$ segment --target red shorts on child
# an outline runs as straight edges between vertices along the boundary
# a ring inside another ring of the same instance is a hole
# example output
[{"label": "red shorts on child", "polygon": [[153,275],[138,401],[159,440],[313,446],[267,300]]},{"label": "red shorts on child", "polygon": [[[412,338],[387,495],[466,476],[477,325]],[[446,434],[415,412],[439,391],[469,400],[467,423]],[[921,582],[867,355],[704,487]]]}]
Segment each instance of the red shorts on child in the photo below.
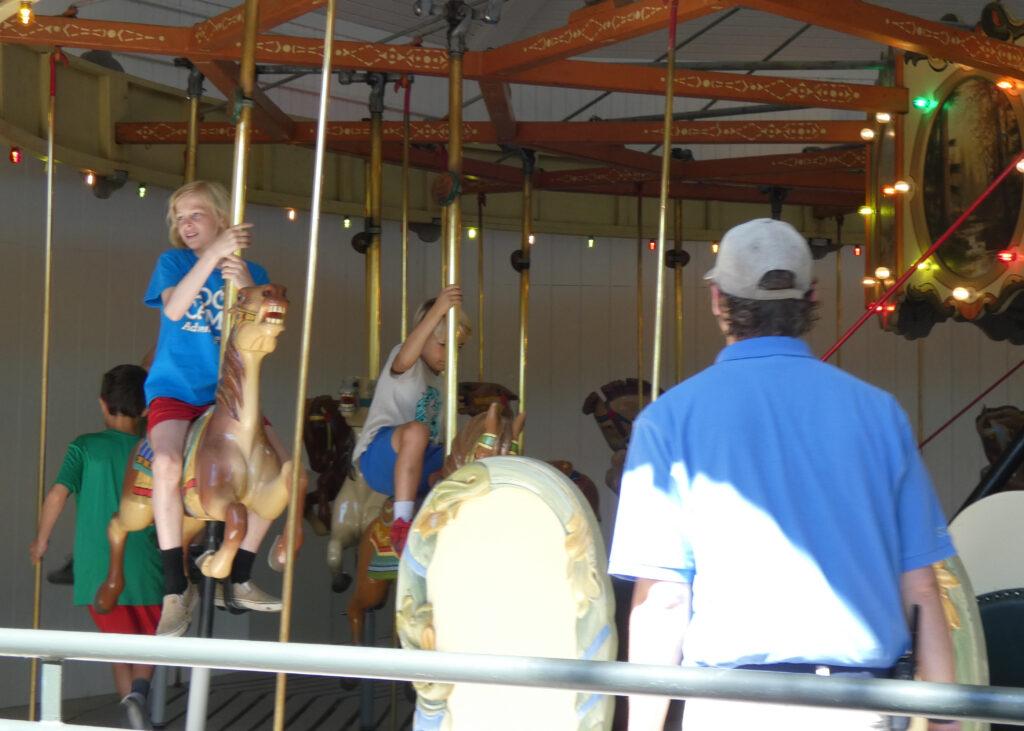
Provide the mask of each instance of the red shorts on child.
[{"label": "red shorts on child", "polygon": [[117,605],[109,613],[103,614],[96,611],[92,606],[87,607],[97,629],[105,633],[113,633],[147,635],[155,635],[161,613],[161,606],[155,605],[129,606]]},{"label": "red shorts on child", "polygon": [[156,397],[150,403],[147,418],[147,436],[156,425],[164,421],[177,420],[192,422],[205,412],[209,408],[210,404],[198,406],[169,397]]}]

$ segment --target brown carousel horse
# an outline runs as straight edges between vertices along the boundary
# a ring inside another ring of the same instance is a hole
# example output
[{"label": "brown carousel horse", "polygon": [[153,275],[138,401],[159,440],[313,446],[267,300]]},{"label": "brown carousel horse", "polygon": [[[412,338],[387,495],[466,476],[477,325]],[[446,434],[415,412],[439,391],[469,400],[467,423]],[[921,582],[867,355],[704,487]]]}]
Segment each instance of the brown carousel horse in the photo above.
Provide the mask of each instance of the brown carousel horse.
[{"label": "brown carousel horse", "polygon": [[615,380],[605,384],[597,391],[591,392],[584,401],[582,408],[584,414],[593,415],[602,433],[613,453],[611,467],[606,474],[605,483],[614,493],[618,494],[626,451],[631,433],[632,423],[641,410],[651,399],[651,384],[645,380],[643,384],[643,399],[641,403],[637,378],[631,378],[624,380]]},{"label": "brown carousel horse", "polygon": [[[976,419],[976,428],[982,441],[984,452],[990,465],[996,464],[1024,427],[1024,412],[1010,404],[992,408],[984,407]],[[1024,489],[1024,465],[1010,477],[1001,491],[1018,490]]]},{"label": "brown carousel horse", "polygon": [[[204,575],[220,579],[226,578],[245,534],[250,511],[267,520],[274,520],[286,509],[291,491],[292,461],[282,463],[268,439],[259,406],[259,370],[264,357],[275,350],[288,306],[283,286],[270,284],[243,288],[232,311],[232,327],[224,357],[224,363],[216,394],[216,403],[191,425],[186,436],[181,487],[184,509],[182,545],[188,545],[206,520],[225,521],[224,541],[216,552],[203,556],[197,565]],[[134,450],[127,466],[119,510],[109,522],[108,533],[111,550],[108,576],[97,592],[94,604],[99,612],[108,612],[114,607],[124,586],[123,563],[126,533],[140,530],[153,523],[151,451],[145,439]],[[286,557],[285,538],[280,535],[270,553],[271,567],[282,570]],[[307,480],[303,471],[299,489],[300,503],[295,519],[296,549],[302,544],[302,504]]]},{"label": "brown carousel horse", "polygon": [[311,469],[318,474],[315,489],[306,496],[307,506],[306,517],[317,535],[326,535],[330,532],[331,516],[331,504],[338,495],[344,482],[352,473],[352,454],[356,440],[355,433],[339,410],[339,401],[328,395],[320,395],[306,400],[305,421],[303,440]]},{"label": "brown carousel horse", "polygon": [[[359,542],[356,581],[356,586],[348,606],[348,611],[352,640],[355,645],[363,645],[363,628],[366,611],[381,607],[386,602],[390,585],[396,578],[398,559],[390,544],[390,524],[392,519],[391,500],[388,499],[377,518],[365,529]],[[518,454],[518,438],[522,431],[526,415],[520,414],[513,419],[509,410],[501,408],[498,403],[493,403],[486,412],[476,415],[459,432],[452,444],[441,471],[441,479],[466,464],[483,458],[497,455]]]}]

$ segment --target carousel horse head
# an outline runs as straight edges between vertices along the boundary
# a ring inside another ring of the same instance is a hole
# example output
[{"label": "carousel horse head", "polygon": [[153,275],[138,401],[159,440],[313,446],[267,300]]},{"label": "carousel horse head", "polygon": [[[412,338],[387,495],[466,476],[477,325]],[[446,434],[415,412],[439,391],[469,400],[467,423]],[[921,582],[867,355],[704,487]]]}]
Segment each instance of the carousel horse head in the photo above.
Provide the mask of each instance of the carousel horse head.
[{"label": "carousel horse head", "polygon": [[267,284],[242,288],[238,293],[237,301],[231,310],[233,326],[231,332],[231,344],[241,352],[267,354],[276,350],[278,336],[284,331],[284,323],[288,307],[285,287],[275,284]]},{"label": "carousel horse head", "polygon": [[518,395],[498,383],[464,381],[459,383],[458,390],[458,413],[463,415],[474,416],[485,412],[491,403],[499,403],[501,407],[506,409],[510,407],[512,401],[518,401]]},{"label": "carousel horse head", "polygon": [[525,414],[521,413],[513,417],[511,410],[495,402],[490,404],[487,411],[474,416],[457,434],[445,459],[443,473],[447,475],[468,463],[491,456],[500,455],[518,455],[520,451],[519,439],[525,422]]},{"label": "carousel horse head", "polygon": [[992,408],[984,407],[976,419],[976,428],[981,439],[986,457],[990,463],[994,463],[998,460],[1024,427],[1024,412],[1010,404]]},{"label": "carousel horse head", "polygon": [[321,395],[306,400],[305,422],[303,441],[309,460],[310,466],[318,475],[316,486],[308,501],[307,518],[318,534],[327,534],[331,522],[331,503],[337,496],[345,480],[349,477],[352,470],[352,454],[356,440],[355,433],[340,412],[338,400],[328,395]]},{"label": "carousel horse head", "polygon": [[646,404],[651,402],[651,385],[648,381],[643,381],[643,400],[641,401],[637,379],[631,378],[624,380],[615,380],[607,383],[600,387],[599,391],[591,392],[584,401],[582,408],[584,414],[593,415],[603,435],[613,452],[626,448],[631,434],[632,422]]}]

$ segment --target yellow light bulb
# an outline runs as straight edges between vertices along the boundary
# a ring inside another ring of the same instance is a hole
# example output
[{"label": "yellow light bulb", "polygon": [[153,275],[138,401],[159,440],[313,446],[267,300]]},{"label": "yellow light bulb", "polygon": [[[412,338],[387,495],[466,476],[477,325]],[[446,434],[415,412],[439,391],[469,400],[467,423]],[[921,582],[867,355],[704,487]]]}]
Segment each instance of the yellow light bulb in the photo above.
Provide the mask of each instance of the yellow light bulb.
[{"label": "yellow light bulb", "polygon": [[530,233],[528,237],[528,241],[531,246],[535,243],[535,238],[534,234]]},{"label": "yellow light bulb", "polygon": [[858,213],[862,216],[871,216],[874,212],[873,208],[868,205],[864,205],[858,208]]},{"label": "yellow light bulb", "polygon": [[711,250],[713,254],[717,254],[719,251],[719,243],[717,242],[712,242],[711,245]]},{"label": "yellow light bulb", "polygon": [[863,277],[862,282],[863,286],[868,287],[876,286],[877,282],[874,278],[870,277]]},{"label": "yellow light bulb", "polygon": [[970,289],[962,286],[959,286],[953,289],[952,294],[953,298],[959,301],[965,301],[969,299],[972,293]]},{"label": "yellow light bulb", "polygon": [[903,193],[908,193],[911,189],[911,185],[909,182],[902,180],[898,180],[892,185],[896,192]]},{"label": "yellow light bulb", "polygon": [[17,14],[20,22],[24,25],[28,25],[33,21],[34,17],[31,0],[21,0]]},{"label": "yellow light bulb", "polygon": [[295,221],[297,216],[297,211],[293,208],[286,208],[286,215],[289,221]]},{"label": "yellow light bulb", "polygon": [[476,239],[478,235],[478,229],[475,227],[468,227],[467,234],[469,239]]},{"label": "yellow light bulb", "polygon": [[886,124],[890,122],[892,118],[891,114],[886,112],[879,112],[875,114],[875,120],[880,124]]},{"label": "yellow light bulb", "polygon": [[879,266],[875,271],[875,277],[880,280],[886,280],[890,278],[891,274],[890,269],[884,266]]}]

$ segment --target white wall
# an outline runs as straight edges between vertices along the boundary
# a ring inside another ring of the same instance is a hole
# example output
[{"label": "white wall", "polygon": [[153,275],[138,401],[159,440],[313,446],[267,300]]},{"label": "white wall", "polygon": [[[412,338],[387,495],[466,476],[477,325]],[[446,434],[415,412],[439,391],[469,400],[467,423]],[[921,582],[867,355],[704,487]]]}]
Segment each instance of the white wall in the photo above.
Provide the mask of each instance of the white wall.
[{"label": "white wall", "polygon": [[[96,199],[75,173],[61,168],[58,177],[46,481],[54,480],[66,444],[78,434],[101,427],[95,399],[102,371],[120,362],[138,362],[154,340],[157,316],[140,302],[153,263],[166,241],[163,214],[167,192],[152,188],[144,200],[127,187],[106,201]],[[579,411],[586,394],[609,380],[634,375],[635,241],[601,239],[588,251],[584,237],[538,234],[534,252],[530,347],[528,453],[541,458],[568,458],[601,485],[610,454],[592,418]],[[31,160],[20,166],[0,165],[0,289],[4,294],[4,335],[0,349],[0,440],[6,452],[0,497],[0,533],[9,556],[4,565],[0,626],[26,627],[31,625],[32,573],[25,552],[34,534],[39,397],[45,181],[39,162]],[[945,324],[919,345],[881,332],[872,322],[842,350],[842,366],[897,394],[916,424],[919,411],[918,369],[920,356],[923,433],[929,432],[1017,361],[1017,349],[990,341],[969,324]],[[362,261],[335,217],[324,221],[309,383],[309,393],[335,392],[342,377],[366,373]],[[257,225],[253,257],[266,265],[274,280],[289,286],[292,306],[280,348],[266,361],[263,385],[264,409],[290,444],[309,214],[290,224],[279,209],[251,208],[248,217]],[[487,233],[487,378],[515,388],[518,281],[507,260],[519,239],[514,233]],[[323,558],[324,540],[309,536],[297,568],[293,640],[341,642],[348,636],[343,599],[331,594]],[[984,459],[971,419],[965,419],[928,447],[925,454],[947,511],[954,508],[975,484]],[[693,261],[685,271],[685,373],[708,366],[721,345],[700,278],[712,259],[707,242],[690,242]],[[842,313],[837,313],[835,256],[817,263],[822,306],[821,320],[810,340],[819,353],[835,339],[837,314],[844,326],[862,312],[860,259],[844,252]],[[384,349],[398,341],[398,229],[390,221],[384,228]],[[437,291],[440,244],[423,244],[411,236],[411,306]],[[84,608],[70,608],[70,589],[43,584],[43,628],[92,629]],[[0,707],[26,702],[28,663],[4,661],[0,663]],[[218,634],[272,639],[277,637],[276,615],[227,620],[218,612]],[[65,689],[69,697],[110,691],[108,673],[72,664]],[[73,519],[70,509],[57,528],[44,568],[49,572],[70,552]],[[468,311],[475,318],[476,244],[468,241],[463,266]],[[654,254],[645,254],[646,329],[653,323]],[[985,401],[990,404],[1018,402],[1024,385],[1014,378]],[[462,378],[477,379],[475,338],[464,350]],[[603,490],[602,514],[607,531],[615,506],[614,496]],[[280,585],[260,560],[257,578],[273,590]],[[666,340],[665,383],[672,380],[671,341]],[[723,227],[732,223],[728,209],[719,210]],[[377,632],[390,637],[389,625]]]}]

